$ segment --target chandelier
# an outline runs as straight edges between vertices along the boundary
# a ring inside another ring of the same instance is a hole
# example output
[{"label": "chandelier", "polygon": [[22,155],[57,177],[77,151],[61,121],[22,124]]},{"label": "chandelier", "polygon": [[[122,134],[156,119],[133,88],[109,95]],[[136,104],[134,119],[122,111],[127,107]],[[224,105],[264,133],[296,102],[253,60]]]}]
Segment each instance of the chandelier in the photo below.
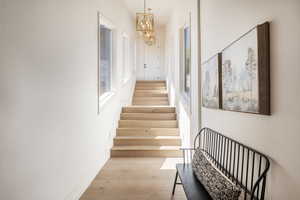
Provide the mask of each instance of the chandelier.
[{"label": "chandelier", "polygon": [[145,10],[147,9],[146,4],[146,0],[144,0],[144,12],[142,13],[136,13],[136,31],[137,31],[141,33],[146,44],[151,46],[151,45],[155,44],[156,39],[154,33],[154,16],[151,12],[151,10],[152,9],[148,8],[148,12]]},{"label": "chandelier", "polygon": [[154,34],[154,32],[144,32],[143,34],[143,38],[146,44],[150,46],[154,45],[156,42],[156,38]]}]

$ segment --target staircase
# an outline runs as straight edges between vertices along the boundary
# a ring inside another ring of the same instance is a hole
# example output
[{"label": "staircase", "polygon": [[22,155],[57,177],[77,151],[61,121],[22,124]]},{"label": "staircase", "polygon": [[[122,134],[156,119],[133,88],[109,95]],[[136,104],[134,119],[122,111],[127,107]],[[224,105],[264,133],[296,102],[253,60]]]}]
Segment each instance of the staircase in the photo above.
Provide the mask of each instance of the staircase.
[{"label": "staircase", "polygon": [[177,118],[175,108],[169,106],[168,94],[166,90],[166,86],[165,81],[137,81],[133,99],[132,106],[123,108],[122,111],[119,123],[119,127],[117,130],[117,135],[114,139],[114,145],[111,151],[111,156],[114,157],[180,157],[181,153],[179,149],[181,145],[181,141],[179,133]]}]

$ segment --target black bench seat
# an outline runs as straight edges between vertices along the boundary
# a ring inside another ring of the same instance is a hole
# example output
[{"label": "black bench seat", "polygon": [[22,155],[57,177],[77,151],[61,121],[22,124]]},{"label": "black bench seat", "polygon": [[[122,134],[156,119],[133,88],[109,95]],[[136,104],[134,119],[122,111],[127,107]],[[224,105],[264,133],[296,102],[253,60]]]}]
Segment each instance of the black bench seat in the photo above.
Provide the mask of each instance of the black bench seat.
[{"label": "black bench seat", "polygon": [[[216,199],[222,198],[224,195],[227,198],[249,200],[265,200],[265,193],[267,174],[270,167],[270,162],[267,156],[245,145],[211,129],[207,128],[202,128],[195,138],[193,148],[180,148],[183,152],[183,164],[176,164],[176,174],[172,194],[173,197],[175,193],[176,185],[182,185],[188,200],[212,200],[212,196]],[[191,162],[195,166],[206,166],[207,162],[211,166],[210,170],[213,169],[217,170],[225,176],[227,177],[227,180],[218,176],[213,177],[209,174],[195,174]],[[224,183],[224,181],[228,181],[241,189],[236,193],[230,192],[234,190],[225,190],[229,187],[220,187],[220,180]],[[200,163],[199,161],[202,151],[206,154],[200,158],[201,160],[208,161]],[[178,176],[181,182],[178,182]],[[215,180],[216,177],[221,178]],[[219,188],[223,188],[221,192]],[[195,154],[197,156],[193,159]],[[206,179],[207,177],[211,180]],[[215,183],[219,185],[214,185]]]},{"label": "black bench seat", "polygon": [[192,165],[190,164],[177,164],[176,167],[178,174],[179,177],[183,186],[184,191],[188,200],[212,200],[212,199],[204,187],[198,180],[194,174],[193,170],[192,169]]}]

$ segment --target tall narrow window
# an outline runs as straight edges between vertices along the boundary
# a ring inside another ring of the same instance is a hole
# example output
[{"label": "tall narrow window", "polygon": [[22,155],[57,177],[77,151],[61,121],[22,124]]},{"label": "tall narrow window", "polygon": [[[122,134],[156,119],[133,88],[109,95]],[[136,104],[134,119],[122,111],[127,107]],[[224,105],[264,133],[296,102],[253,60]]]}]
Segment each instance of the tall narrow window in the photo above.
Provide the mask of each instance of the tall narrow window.
[{"label": "tall narrow window", "polygon": [[190,96],[191,84],[191,28],[188,26],[183,29],[183,37],[184,35],[183,42],[184,49],[183,64],[184,64],[183,68],[183,91],[186,95],[188,97]]},{"label": "tall narrow window", "polygon": [[99,51],[100,49],[99,58],[100,56],[99,63],[99,95],[102,96],[106,93],[110,92],[112,89],[112,69],[113,65],[112,60],[113,54],[112,56],[113,48],[112,44],[113,42],[113,32],[112,28],[105,19],[101,16],[100,15],[99,38]]}]

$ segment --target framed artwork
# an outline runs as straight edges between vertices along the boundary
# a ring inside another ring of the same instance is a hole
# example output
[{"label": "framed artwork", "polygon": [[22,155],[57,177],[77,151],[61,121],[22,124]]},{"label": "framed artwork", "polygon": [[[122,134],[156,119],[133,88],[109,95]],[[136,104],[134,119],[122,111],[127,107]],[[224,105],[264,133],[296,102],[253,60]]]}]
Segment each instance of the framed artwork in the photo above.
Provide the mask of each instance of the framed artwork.
[{"label": "framed artwork", "polygon": [[192,74],[191,75],[192,69],[192,64],[191,66],[192,60],[192,43],[191,36],[192,38],[191,31],[192,30],[191,23],[191,13],[189,13],[189,14],[186,18],[185,23],[181,29],[180,30],[180,47],[181,45],[180,52],[180,59],[181,67],[180,65],[181,70],[180,85],[180,89],[182,96],[188,104],[190,104],[191,96],[192,78],[191,80]]},{"label": "framed artwork", "polygon": [[245,34],[222,51],[222,108],[225,110],[270,115],[270,52],[269,48],[270,44],[269,39],[269,24],[267,21],[266,23],[259,25]]},{"label": "framed artwork", "polygon": [[221,93],[222,91],[220,78],[221,74],[222,55],[219,53],[211,58],[207,61],[202,64],[202,103],[203,107],[212,108],[217,109],[222,108],[222,102]]}]

